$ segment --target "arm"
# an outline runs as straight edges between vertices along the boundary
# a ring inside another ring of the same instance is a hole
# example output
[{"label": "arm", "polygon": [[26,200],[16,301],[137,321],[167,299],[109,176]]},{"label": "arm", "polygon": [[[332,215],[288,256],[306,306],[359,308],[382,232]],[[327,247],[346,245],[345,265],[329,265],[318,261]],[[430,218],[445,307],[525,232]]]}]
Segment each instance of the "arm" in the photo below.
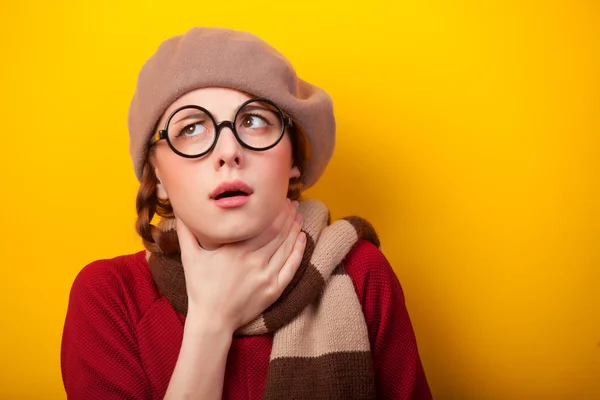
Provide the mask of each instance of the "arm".
[{"label": "arm", "polygon": [[[115,270],[111,260],[101,260],[90,264],[81,270],[72,285],[63,333],[61,351],[61,367],[64,386],[68,399],[137,400],[158,399],[157,393],[144,371],[141,361],[135,333],[137,316],[132,316],[128,304],[130,293],[126,294],[121,282],[138,277],[123,276]],[[217,316],[202,312],[191,304],[186,320],[180,353],[165,396],[166,399],[183,399],[190,398],[221,399],[226,361],[234,330],[220,322]]]},{"label": "arm", "polygon": [[[201,248],[194,234],[181,220],[177,219],[177,232],[180,244],[188,297],[188,312],[181,349],[165,398],[169,400],[195,398],[206,400],[219,400],[222,395],[226,363],[234,331],[253,319],[276,300],[292,279],[301,262],[306,242],[304,234],[300,234],[301,218],[296,217],[297,206],[290,202],[273,224],[276,229],[269,229],[252,241],[223,246],[210,252]],[[266,242],[257,247],[254,242]]]},{"label": "arm", "polygon": [[368,328],[379,399],[399,399],[423,400],[432,398],[418,352],[416,339],[405,303],[404,296],[399,280],[384,255],[370,242],[360,241],[346,259],[345,266],[353,281],[362,306]]},{"label": "arm", "polygon": [[222,394],[227,356],[232,342],[233,332],[215,316],[210,316],[194,309],[189,309],[186,320],[180,353],[165,396],[165,400],[195,398],[201,393],[203,399],[221,399]]},{"label": "arm", "polygon": [[[264,234],[250,241],[225,246],[210,252],[200,248],[195,238],[183,223],[178,224],[188,294],[188,312],[179,356],[165,396],[169,399],[195,398],[204,399],[221,399],[226,361],[235,329],[250,321],[276,300],[293,277],[301,261],[306,241],[304,235],[300,233],[301,219],[296,218],[297,207],[290,205]],[[135,332],[138,319],[136,305],[131,303],[135,290],[124,289],[124,282],[136,278],[118,273],[109,259],[89,264],[79,273],[72,287],[64,330],[61,352],[61,365],[65,389],[69,398],[82,399],[155,399],[157,394],[145,373],[141,362]],[[181,228],[185,230],[184,236],[180,235]]]}]

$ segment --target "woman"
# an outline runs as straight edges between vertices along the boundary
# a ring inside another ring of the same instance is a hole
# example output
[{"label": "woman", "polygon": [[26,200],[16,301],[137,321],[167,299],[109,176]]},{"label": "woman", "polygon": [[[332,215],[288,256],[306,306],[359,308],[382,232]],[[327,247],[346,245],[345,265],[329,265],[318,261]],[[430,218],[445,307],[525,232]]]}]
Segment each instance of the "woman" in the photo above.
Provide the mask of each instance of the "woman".
[{"label": "woman", "polygon": [[[247,33],[217,28],[196,28],[164,42],[141,70],[129,114],[130,151],[140,186],[137,199],[137,228],[147,251],[92,263],[81,270],[72,287],[62,342],[61,361],[64,384],[69,398],[94,399],[306,399],[426,399],[431,397],[419,358],[416,343],[399,282],[380,250],[376,233],[366,221],[355,217],[330,223],[327,208],[317,201],[297,201],[302,191],[319,180],[334,150],[335,126],[332,103],[326,92],[298,78],[289,62],[267,43]],[[161,219],[156,227],[152,222],[157,214]]]}]

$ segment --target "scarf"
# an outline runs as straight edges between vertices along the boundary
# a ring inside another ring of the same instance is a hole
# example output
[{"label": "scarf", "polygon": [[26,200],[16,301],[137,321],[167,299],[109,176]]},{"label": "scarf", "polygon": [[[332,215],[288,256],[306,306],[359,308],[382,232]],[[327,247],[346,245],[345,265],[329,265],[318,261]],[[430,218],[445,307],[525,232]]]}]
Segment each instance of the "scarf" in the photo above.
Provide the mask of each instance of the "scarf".
[{"label": "scarf", "polygon": [[[359,239],[366,239],[379,247],[379,240],[372,226],[365,220],[359,217],[350,217],[339,220],[331,224],[329,211],[323,203],[313,200],[300,201],[299,211],[303,217],[303,230],[307,237],[305,252],[299,269],[278,300],[252,321],[236,330],[236,335],[258,335],[274,332],[265,391],[263,400],[282,399],[375,399],[376,393],[368,332],[361,305],[350,277],[344,267],[342,261]],[[176,310],[186,315],[187,309],[187,298],[184,272],[180,255],[168,256],[157,253],[148,253],[148,262],[154,281]],[[164,231],[174,230],[173,222],[159,225]]]}]

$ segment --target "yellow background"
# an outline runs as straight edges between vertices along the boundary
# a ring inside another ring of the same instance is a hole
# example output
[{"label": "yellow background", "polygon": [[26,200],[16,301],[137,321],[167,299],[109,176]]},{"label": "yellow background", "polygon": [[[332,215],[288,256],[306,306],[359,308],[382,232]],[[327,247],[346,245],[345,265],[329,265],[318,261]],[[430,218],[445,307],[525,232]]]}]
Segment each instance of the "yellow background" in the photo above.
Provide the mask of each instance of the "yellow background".
[{"label": "yellow background", "polygon": [[429,382],[437,399],[600,399],[599,188],[600,157],[598,3],[594,1],[478,1],[474,0],[389,2],[264,1],[94,2],[8,1],[0,3],[0,113],[0,209],[2,213],[1,264],[0,399],[64,399],[59,364],[60,341],[70,286],[77,272],[91,260],[137,251],[142,247],[133,229],[136,184],[127,150],[126,115],[138,70],[162,40],[196,25],[226,26],[256,32],[288,56],[302,77],[326,89],[334,99],[339,126],[336,153],[320,183],[306,194],[326,201],[336,217],[357,213],[371,220],[382,237],[384,250],[402,282]]}]

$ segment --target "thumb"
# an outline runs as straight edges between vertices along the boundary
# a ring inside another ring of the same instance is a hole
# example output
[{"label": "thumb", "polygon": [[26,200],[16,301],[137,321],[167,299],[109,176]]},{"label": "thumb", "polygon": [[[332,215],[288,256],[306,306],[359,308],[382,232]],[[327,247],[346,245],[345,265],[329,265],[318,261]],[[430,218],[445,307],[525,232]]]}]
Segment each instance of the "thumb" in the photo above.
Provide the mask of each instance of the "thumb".
[{"label": "thumb", "polygon": [[198,242],[197,238],[195,236],[183,221],[176,216],[176,229],[181,251],[182,256],[185,254],[194,254],[201,251],[202,249]]}]

